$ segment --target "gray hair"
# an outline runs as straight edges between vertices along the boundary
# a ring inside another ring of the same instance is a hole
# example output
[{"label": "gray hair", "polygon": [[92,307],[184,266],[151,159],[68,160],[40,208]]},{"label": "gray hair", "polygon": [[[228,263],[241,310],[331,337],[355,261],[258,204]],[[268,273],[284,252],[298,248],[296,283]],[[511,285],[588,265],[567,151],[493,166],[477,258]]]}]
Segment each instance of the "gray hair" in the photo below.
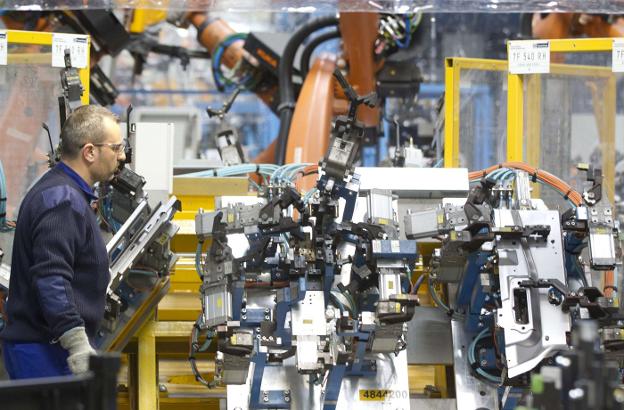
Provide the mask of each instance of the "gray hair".
[{"label": "gray hair", "polygon": [[108,118],[113,121],[117,122],[117,117],[107,109],[101,106],[93,105],[86,105],[78,108],[67,118],[60,134],[60,145],[59,147],[61,158],[71,159],[76,158],[83,146],[88,143],[101,143],[105,141],[106,135],[104,129],[104,119]]}]

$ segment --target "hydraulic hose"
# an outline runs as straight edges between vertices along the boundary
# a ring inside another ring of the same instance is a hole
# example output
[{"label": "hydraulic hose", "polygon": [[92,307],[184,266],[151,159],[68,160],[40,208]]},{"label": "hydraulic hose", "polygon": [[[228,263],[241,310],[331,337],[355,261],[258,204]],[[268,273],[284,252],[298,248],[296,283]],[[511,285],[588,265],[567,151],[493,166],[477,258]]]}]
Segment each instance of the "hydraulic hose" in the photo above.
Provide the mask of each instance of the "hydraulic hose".
[{"label": "hydraulic hose", "polygon": [[295,32],[288,42],[278,65],[279,89],[279,99],[280,103],[278,109],[280,120],[280,127],[277,139],[276,150],[276,164],[283,165],[285,161],[288,135],[295,105],[295,96],[292,78],[293,64],[298,48],[309,35],[318,30],[326,27],[338,25],[338,18],[334,16],[316,19],[305,24]]},{"label": "hydraulic hose", "polygon": [[319,45],[327,41],[340,37],[340,31],[336,29],[319,35],[311,40],[305,47],[301,55],[300,62],[300,66],[301,76],[304,81],[310,69],[311,63],[311,58],[314,51]]}]

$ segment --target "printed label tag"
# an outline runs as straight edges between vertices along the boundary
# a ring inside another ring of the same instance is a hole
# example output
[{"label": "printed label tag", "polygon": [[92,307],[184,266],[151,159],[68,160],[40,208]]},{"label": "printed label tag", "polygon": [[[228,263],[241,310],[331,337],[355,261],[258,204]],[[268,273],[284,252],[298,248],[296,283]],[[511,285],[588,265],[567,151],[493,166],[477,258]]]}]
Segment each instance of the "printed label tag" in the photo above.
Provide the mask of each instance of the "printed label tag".
[{"label": "printed label tag", "polygon": [[72,68],[86,68],[88,56],[88,37],[84,35],[62,34],[54,34],[52,44],[52,66],[55,67],[64,68],[65,64],[64,57],[66,48],[70,50]]},{"label": "printed label tag", "polygon": [[8,35],[6,31],[0,31],[0,65],[7,65],[8,47]]},{"label": "printed label tag", "polygon": [[512,74],[527,74],[550,73],[550,42],[541,40],[522,40],[520,41],[510,41],[508,47],[508,54],[509,72]]}]

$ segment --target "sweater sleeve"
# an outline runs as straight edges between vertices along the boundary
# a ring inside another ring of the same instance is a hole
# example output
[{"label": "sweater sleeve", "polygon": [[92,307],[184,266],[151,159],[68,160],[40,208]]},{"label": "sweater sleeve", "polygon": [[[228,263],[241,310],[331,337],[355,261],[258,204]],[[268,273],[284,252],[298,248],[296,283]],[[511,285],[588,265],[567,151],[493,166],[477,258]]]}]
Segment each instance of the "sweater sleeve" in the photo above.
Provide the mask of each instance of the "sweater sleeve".
[{"label": "sweater sleeve", "polygon": [[74,263],[75,255],[81,243],[85,243],[86,228],[84,216],[77,212],[71,201],[63,201],[45,212],[34,226],[33,234],[33,262],[29,276],[32,281],[40,308],[54,338],[58,338],[69,329],[79,326],[84,326],[84,322],[79,314],[74,300],[71,282],[74,276]]}]

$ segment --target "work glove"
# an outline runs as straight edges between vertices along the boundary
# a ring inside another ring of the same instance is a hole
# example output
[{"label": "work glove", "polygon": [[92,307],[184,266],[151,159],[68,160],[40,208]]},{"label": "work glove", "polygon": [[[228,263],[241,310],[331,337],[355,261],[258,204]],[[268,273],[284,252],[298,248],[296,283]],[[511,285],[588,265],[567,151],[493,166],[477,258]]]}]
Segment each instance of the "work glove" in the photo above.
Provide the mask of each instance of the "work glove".
[{"label": "work glove", "polygon": [[59,339],[61,345],[69,354],[67,361],[69,367],[72,373],[77,375],[85,372],[89,370],[89,358],[91,355],[96,353],[90,344],[84,327],[75,327],[65,332]]}]

